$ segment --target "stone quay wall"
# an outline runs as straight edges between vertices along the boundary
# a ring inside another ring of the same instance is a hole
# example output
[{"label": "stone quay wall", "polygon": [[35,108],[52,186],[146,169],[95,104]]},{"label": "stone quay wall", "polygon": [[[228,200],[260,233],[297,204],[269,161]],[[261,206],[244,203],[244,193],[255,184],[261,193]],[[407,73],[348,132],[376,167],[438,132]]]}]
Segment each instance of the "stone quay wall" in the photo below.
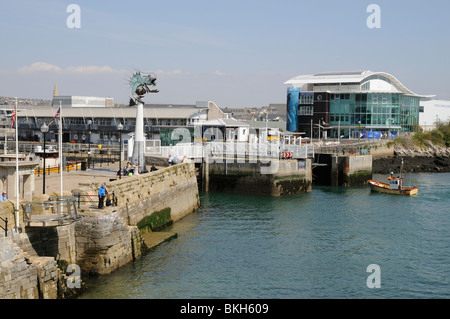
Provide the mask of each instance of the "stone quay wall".
[{"label": "stone quay wall", "polygon": [[0,217],[8,219],[8,237],[0,229],[0,299],[44,299],[67,298],[82,291],[84,285],[73,285],[76,275],[97,274],[108,274],[131,261],[139,259],[147,247],[140,232],[152,232],[162,228],[182,218],[197,209],[200,204],[194,163],[184,163],[165,168],[151,173],[119,179],[106,183],[109,193],[113,192],[117,197],[117,206],[107,206],[101,210],[97,209],[97,190],[101,183],[82,184],[71,192],[75,195],[79,194],[91,196],[93,201],[80,208],[77,215],[82,219],[67,225],[55,227],[27,227],[18,232],[12,229],[14,225],[13,205],[9,203],[0,203]]},{"label": "stone quay wall", "polygon": [[[145,246],[140,232],[155,231],[180,219],[197,209],[200,204],[194,163],[184,163],[165,168],[151,173],[119,179],[105,184],[109,193],[117,195],[117,206],[113,206],[104,210],[90,209],[80,211],[81,220],[75,224],[75,233],[77,252],[77,262],[84,273],[107,274],[129,262],[140,257]],[[97,200],[97,190],[101,183],[95,183],[72,191],[74,195],[94,193]]]},{"label": "stone quay wall", "polygon": [[247,162],[243,163],[228,163],[225,161],[222,163],[215,162],[211,163],[203,163],[202,174],[202,180],[203,188],[208,191],[214,191],[234,193],[274,196],[279,196],[306,192],[310,192],[312,188],[312,174],[311,159],[298,160],[292,159],[283,159],[264,164],[260,162],[252,163]]},{"label": "stone quay wall", "polygon": [[[0,299],[56,299],[64,296],[68,296],[67,292],[71,290],[65,284],[65,276],[61,273],[54,258],[48,257],[30,256],[17,245],[14,240],[8,237],[0,237]],[[22,235],[13,235],[17,237]]]},{"label": "stone quay wall", "polygon": [[366,184],[368,179],[369,181],[372,177],[372,155],[336,156],[334,154],[331,158],[331,185],[336,186],[355,186],[362,185]]}]

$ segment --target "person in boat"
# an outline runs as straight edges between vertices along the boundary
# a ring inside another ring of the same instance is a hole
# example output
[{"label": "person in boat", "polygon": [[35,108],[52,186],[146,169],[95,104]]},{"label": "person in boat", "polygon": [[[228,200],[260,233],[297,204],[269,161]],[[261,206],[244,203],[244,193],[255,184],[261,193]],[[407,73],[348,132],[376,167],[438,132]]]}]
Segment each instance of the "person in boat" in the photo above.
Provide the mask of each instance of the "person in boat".
[{"label": "person in boat", "polygon": [[388,180],[391,180],[395,178],[393,175],[395,173],[391,172],[389,178],[388,176]]}]

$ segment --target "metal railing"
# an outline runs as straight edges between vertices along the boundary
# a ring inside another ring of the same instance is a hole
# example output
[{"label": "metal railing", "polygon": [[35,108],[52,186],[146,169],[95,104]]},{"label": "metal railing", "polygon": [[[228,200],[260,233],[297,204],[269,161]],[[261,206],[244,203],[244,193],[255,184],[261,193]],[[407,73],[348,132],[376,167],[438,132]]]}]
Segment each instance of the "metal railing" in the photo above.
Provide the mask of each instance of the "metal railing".
[{"label": "metal railing", "polygon": [[[73,196],[77,204],[77,208],[80,209],[83,207],[89,206],[91,208],[97,208],[98,206],[98,195],[95,195],[94,192],[89,192],[85,194],[78,193]],[[117,206],[118,202],[118,199],[114,191],[112,193],[108,194],[106,194],[105,203],[106,206]],[[90,205],[85,205],[88,204]]]},{"label": "metal railing", "polygon": [[263,144],[240,142],[210,142],[203,144],[192,143],[186,144],[178,144],[174,146],[162,146],[160,154],[162,157],[177,156],[180,161],[184,157],[192,159],[198,159],[206,157],[239,157],[261,158],[268,157],[275,157],[282,158],[284,152],[292,152],[292,158],[304,159],[314,157],[314,145],[310,144],[300,145],[294,145],[274,143]]},{"label": "metal railing", "polygon": [[77,209],[74,198],[70,197],[50,196],[48,201],[38,202],[31,202],[23,204],[22,205],[24,213],[24,221],[27,226],[36,227],[46,227],[59,226],[79,220],[77,213]]}]

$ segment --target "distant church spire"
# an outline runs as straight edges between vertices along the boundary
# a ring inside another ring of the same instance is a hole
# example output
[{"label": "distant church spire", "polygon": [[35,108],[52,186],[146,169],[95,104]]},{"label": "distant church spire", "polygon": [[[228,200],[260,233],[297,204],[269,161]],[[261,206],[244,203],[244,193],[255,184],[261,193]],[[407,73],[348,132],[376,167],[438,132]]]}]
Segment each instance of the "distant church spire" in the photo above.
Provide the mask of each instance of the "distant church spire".
[{"label": "distant church spire", "polygon": [[58,96],[57,87],[55,82],[54,87],[53,96],[56,97],[54,96]]}]

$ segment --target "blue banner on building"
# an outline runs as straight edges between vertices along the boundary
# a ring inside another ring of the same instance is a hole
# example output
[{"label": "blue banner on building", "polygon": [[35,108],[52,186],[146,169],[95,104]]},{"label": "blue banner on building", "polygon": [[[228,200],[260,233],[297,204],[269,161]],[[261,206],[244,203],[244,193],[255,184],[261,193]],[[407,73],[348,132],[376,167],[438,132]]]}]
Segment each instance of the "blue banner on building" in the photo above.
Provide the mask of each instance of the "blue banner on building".
[{"label": "blue banner on building", "polygon": [[294,132],[298,130],[298,120],[297,111],[299,106],[299,102],[300,88],[296,87],[290,87],[288,88],[287,99],[287,122],[286,127],[287,131]]}]

